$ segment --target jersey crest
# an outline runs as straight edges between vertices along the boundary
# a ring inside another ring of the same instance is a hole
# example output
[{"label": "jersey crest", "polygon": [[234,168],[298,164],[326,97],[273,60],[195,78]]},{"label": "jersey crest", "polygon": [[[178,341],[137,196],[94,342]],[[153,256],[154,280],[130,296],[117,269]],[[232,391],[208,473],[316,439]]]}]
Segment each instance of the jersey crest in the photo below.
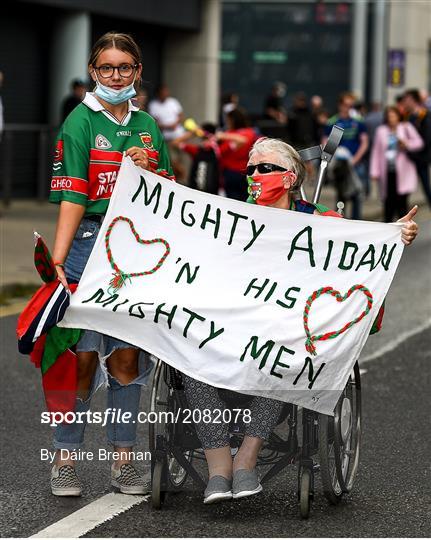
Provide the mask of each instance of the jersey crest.
[{"label": "jersey crest", "polygon": [[111,143],[102,135],[100,134],[98,134],[95,139],[95,144],[96,148],[101,149],[107,149],[112,147]]},{"label": "jersey crest", "polygon": [[140,131],[139,136],[144,147],[144,148],[152,150],[154,149],[152,138],[150,133],[148,132],[141,132]]}]

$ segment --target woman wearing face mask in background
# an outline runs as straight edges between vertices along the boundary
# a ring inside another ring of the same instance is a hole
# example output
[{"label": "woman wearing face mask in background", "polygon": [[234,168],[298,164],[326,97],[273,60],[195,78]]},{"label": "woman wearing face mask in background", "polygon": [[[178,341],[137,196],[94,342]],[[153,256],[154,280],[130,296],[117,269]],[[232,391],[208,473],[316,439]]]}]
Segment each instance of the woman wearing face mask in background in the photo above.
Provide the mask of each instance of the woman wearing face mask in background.
[{"label": "woman wearing face mask in background", "polygon": [[[113,190],[124,153],[132,159],[135,165],[172,179],[173,175],[163,137],[153,118],[133,105],[130,99],[136,95],[135,86],[139,85],[142,69],[140,49],[129,35],[110,32],[104,35],[95,43],[90,56],[88,70],[96,85],[93,93],[87,93],[83,101],[68,117],[60,129],[54,161],[50,201],[60,205],[53,254],[59,280],[68,288],[68,282],[78,282],[94,245]],[[108,407],[130,413],[129,423],[107,422],[108,441],[121,457],[113,462],[111,470],[111,483],[123,493],[142,494],[148,492],[148,484],[131,463],[131,451],[136,442],[137,414],[139,406],[141,385],[146,383],[149,365],[147,358],[137,347],[94,331],[84,331],[76,347],[78,363],[77,397],[75,412],[88,412],[92,395],[102,383],[108,382]],[[51,489],[53,494],[60,496],[81,495],[81,484],[75,471],[75,464],[66,451],[78,450],[83,445],[85,422],[62,424],[55,427],[54,442],[56,460],[51,472]],[[98,355],[105,357],[103,369]]]},{"label": "woman wearing face mask in background", "polygon": [[[245,424],[245,435],[241,445],[233,460],[231,454],[228,423],[220,422],[219,417],[213,421],[208,416],[200,422],[195,424],[196,430],[203,447],[209,470],[209,481],[204,494],[204,503],[208,504],[230,499],[236,499],[259,494],[262,490],[256,469],[257,459],[263,444],[277,424],[283,405],[281,401],[260,397],[253,397],[246,403],[245,408],[250,410],[249,423]],[[341,216],[322,205],[309,203],[298,198],[298,191],[305,177],[305,166],[298,153],[293,147],[280,140],[268,138],[261,138],[255,142],[250,152],[246,171],[249,196],[248,202],[279,209],[290,210],[304,213],[337,217]],[[190,409],[209,410],[210,416],[227,407],[220,394],[219,389],[183,374],[185,392]],[[412,220],[418,207],[415,207],[399,221],[405,222],[401,232],[403,243],[410,244],[417,235],[418,225]],[[245,398],[239,393],[222,390],[233,401]],[[378,326],[371,331],[378,331]]]}]

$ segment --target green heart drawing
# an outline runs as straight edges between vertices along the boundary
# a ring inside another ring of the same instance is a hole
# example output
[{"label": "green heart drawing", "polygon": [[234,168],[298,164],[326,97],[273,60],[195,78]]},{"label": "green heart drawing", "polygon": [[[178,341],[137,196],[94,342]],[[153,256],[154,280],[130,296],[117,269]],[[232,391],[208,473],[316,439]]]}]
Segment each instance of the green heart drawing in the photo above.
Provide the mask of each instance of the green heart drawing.
[{"label": "green heart drawing", "polygon": [[[308,352],[313,355],[317,355],[315,343],[317,341],[330,339],[334,339],[360,321],[368,314],[372,307],[373,301],[373,296],[369,289],[362,285],[357,284],[352,286],[344,296],[338,291],[329,286],[323,287],[313,292],[306,302],[303,314],[303,323],[307,339],[305,343],[305,347]],[[319,335],[311,335],[308,324],[309,313],[312,303],[323,294],[328,294],[336,298],[337,302],[343,302],[349,298],[355,291],[361,291],[367,299],[367,303],[366,307],[359,316],[345,324],[341,329],[329,332]]]},{"label": "green heart drawing", "polygon": [[[122,287],[126,282],[126,280],[131,281],[131,277],[137,277],[152,274],[159,270],[163,264],[170,252],[170,247],[168,242],[162,238],[158,238],[150,240],[145,240],[141,238],[137,232],[131,219],[122,216],[118,216],[113,219],[108,228],[105,235],[105,246],[108,260],[114,272],[113,277],[111,280],[109,289],[116,291]],[[137,242],[144,245],[160,243],[165,246],[165,252],[156,265],[150,270],[138,272],[127,273],[121,270],[114,259],[110,245],[110,236],[115,225],[121,221],[123,221],[129,224],[131,230]]]}]

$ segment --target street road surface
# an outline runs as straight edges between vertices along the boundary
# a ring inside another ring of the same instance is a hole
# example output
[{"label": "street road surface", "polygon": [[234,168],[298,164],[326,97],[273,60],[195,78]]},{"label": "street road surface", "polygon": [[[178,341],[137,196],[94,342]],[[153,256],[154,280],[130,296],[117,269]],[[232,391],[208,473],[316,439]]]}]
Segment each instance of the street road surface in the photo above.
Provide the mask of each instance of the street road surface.
[{"label": "street road surface", "polygon": [[[89,537],[178,537],[182,536],[345,537],[429,537],[431,533],[431,472],[430,463],[431,443],[430,420],[431,371],[430,304],[431,276],[431,220],[421,222],[421,234],[415,244],[405,252],[387,300],[383,330],[380,335],[370,337],[362,355],[363,377],[363,438],[360,470],[353,492],[337,507],[330,506],[322,494],[319,476],[316,485],[316,494],[309,521],[300,521],[296,496],[296,468],[291,467],[265,486],[264,494],[239,501],[210,506],[202,505],[202,494],[190,487],[183,493],[169,497],[160,512],[152,510],[145,501],[95,528],[83,526]],[[49,464],[40,460],[40,449],[51,447],[51,428],[40,424],[40,414],[44,409],[39,373],[27,359],[16,352],[15,326],[16,316],[1,318],[2,421],[1,426],[1,536],[28,537],[68,516],[110,492],[108,462],[80,462],[78,470],[84,486],[83,498],[59,498],[51,495],[49,487]],[[96,452],[105,442],[104,428],[89,424],[86,435],[86,449]],[[146,427],[142,424],[139,428],[142,442],[137,450],[148,450]],[[101,392],[94,399],[94,410],[103,410],[105,395]],[[147,390],[142,396],[142,407],[148,407]]]}]

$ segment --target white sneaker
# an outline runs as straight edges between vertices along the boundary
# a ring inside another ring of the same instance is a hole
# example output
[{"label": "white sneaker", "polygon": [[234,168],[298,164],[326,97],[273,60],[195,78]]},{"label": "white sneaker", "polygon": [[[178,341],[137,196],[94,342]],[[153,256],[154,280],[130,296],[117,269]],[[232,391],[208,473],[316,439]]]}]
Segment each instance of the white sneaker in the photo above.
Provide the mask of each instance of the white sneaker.
[{"label": "white sneaker", "polygon": [[258,493],[262,492],[262,486],[259,481],[258,475],[256,469],[251,470],[245,469],[240,469],[233,473],[233,481],[232,494],[233,499],[237,499],[258,494]]},{"label": "white sneaker", "polygon": [[50,484],[53,495],[60,496],[80,496],[82,492],[81,484],[77,475],[74,467],[70,465],[63,465],[59,467],[57,465],[53,465],[51,472],[51,477]]},{"label": "white sneaker", "polygon": [[151,482],[139,473],[133,465],[129,463],[121,465],[120,469],[116,469],[113,464],[111,468],[111,485],[119,489],[121,493],[133,495],[144,495],[151,492]]},{"label": "white sneaker", "polygon": [[232,481],[227,479],[220,475],[216,475],[209,479],[207,486],[204,493],[204,504],[210,504],[233,498],[232,497]]}]

